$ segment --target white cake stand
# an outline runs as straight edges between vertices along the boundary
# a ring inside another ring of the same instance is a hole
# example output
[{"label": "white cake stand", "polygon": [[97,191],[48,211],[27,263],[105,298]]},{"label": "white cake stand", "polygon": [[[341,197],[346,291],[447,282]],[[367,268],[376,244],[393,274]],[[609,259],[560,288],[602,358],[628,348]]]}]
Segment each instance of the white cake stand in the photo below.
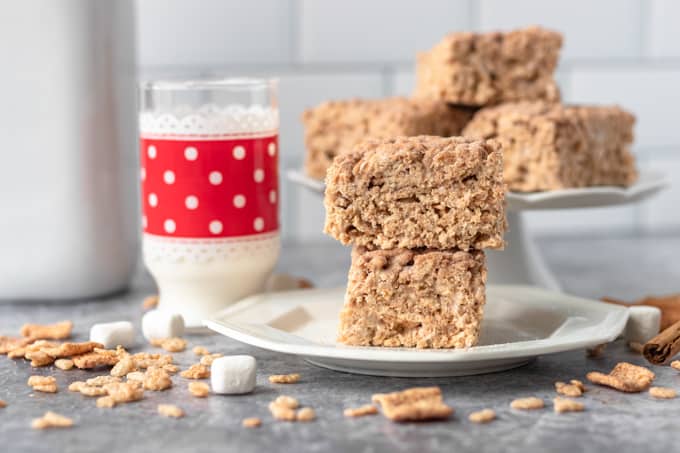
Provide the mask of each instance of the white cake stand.
[{"label": "white cake stand", "polygon": [[[533,193],[523,193],[509,192],[506,196],[509,229],[505,236],[507,244],[503,251],[487,251],[489,283],[496,284],[513,284],[538,286],[553,290],[560,290],[560,285],[545,263],[534,242],[528,234],[524,224],[522,212],[532,210],[578,209],[596,207],[608,207],[639,202],[654,195],[669,185],[667,178],[657,172],[643,172],[634,186],[624,188],[607,186]],[[299,170],[288,170],[287,175],[288,179],[320,195],[325,191],[324,183],[309,177]]]}]

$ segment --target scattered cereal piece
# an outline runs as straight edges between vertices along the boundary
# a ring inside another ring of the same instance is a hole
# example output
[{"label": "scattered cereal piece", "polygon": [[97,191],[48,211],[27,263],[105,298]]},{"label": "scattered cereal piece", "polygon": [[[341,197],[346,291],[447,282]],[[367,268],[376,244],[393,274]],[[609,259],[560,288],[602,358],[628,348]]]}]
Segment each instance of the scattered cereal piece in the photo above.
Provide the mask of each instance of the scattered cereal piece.
[{"label": "scattered cereal piece", "polygon": [[374,394],[371,400],[380,404],[384,415],[388,418],[394,421],[415,421],[448,418],[453,412],[453,408],[447,405],[443,401],[441,391],[439,387],[417,387],[408,389],[403,391],[386,394]]},{"label": "scattered cereal piece", "polygon": [[569,398],[559,397],[555,397],[553,401],[554,407],[554,412],[558,413],[571,412],[580,412],[584,410],[584,404]]},{"label": "scattered cereal piece", "polygon": [[677,370],[680,370],[680,360],[674,360],[676,361],[672,361],[670,364],[671,367]]},{"label": "scattered cereal piece", "polygon": [[678,393],[674,389],[665,387],[651,387],[649,390],[649,394],[653,397],[659,399],[672,399],[676,397]]},{"label": "scattered cereal piece", "polygon": [[30,351],[26,353],[25,357],[31,361],[31,366],[35,367],[39,367],[46,366],[51,364],[55,361],[54,357],[41,350],[32,352]]},{"label": "scattered cereal piece", "polygon": [[170,313],[156,309],[147,312],[142,319],[142,330],[144,337],[148,340],[162,338],[180,337],[184,334],[185,326],[183,317],[177,313]]},{"label": "scattered cereal piece", "polygon": [[583,395],[585,388],[581,382],[576,380],[572,380],[569,384],[562,382],[555,382],[555,388],[556,392],[563,395],[571,397],[579,397]]},{"label": "scattered cereal piece", "polygon": [[256,371],[257,365],[254,357],[246,355],[237,355],[235,356],[227,356],[218,358],[213,361],[211,367],[211,387],[213,392],[219,394],[243,394],[253,392],[256,382]]},{"label": "scattered cereal piece", "polygon": [[296,413],[294,409],[280,405],[278,405],[273,401],[268,406],[271,413],[274,418],[278,420],[287,421],[296,421]]},{"label": "scattered cereal piece", "polygon": [[211,366],[214,360],[223,356],[223,354],[217,353],[212,353],[214,354],[210,354],[202,356],[200,360],[200,364],[207,366]]},{"label": "scattered cereal piece", "polygon": [[[132,359],[133,359],[137,368],[141,369],[145,369],[153,366],[158,367],[165,368],[166,365],[172,364],[173,360],[172,355],[164,354],[158,354],[142,352],[132,355]],[[166,371],[171,372],[167,368]]]},{"label": "scattered cereal piece", "polygon": [[30,324],[23,325],[20,332],[23,337],[30,337],[36,339],[43,339],[62,340],[70,337],[72,332],[73,324],[71,321],[63,321],[57,323],[48,325]]},{"label": "scattered cereal piece", "polygon": [[106,375],[101,375],[91,378],[87,379],[85,383],[90,386],[101,387],[108,384],[117,383],[121,382],[121,379],[118,377]]},{"label": "scattered cereal piece", "polygon": [[250,428],[255,428],[261,426],[261,419],[254,417],[252,418],[247,418],[242,421],[242,423],[243,427]]},{"label": "scattered cereal piece", "polygon": [[108,384],[104,386],[104,389],[111,398],[117,403],[124,403],[136,401],[142,399],[144,391],[141,386],[133,381],[134,382],[116,383]]},{"label": "scattered cereal piece", "polygon": [[126,377],[128,381],[136,381],[142,383],[143,383],[145,376],[144,372],[138,371],[134,371],[127,374]]},{"label": "scattered cereal piece", "polygon": [[188,369],[181,372],[180,375],[181,376],[188,379],[204,379],[210,377],[211,373],[209,368],[203,365],[199,364],[192,364]]},{"label": "scattered cereal piece", "polygon": [[179,368],[177,365],[171,364],[166,364],[160,367],[165,370],[167,372],[172,375],[176,374],[179,370]]},{"label": "scattered cereal piece", "polygon": [[80,392],[80,390],[82,387],[82,386],[86,385],[85,382],[81,381],[75,381],[68,385],[68,390],[74,392]]},{"label": "scattered cereal piece", "polygon": [[117,321],[119,322],[99,323],[93,325],[90,330],[90,341],[101,343],[103,347],[109,349],[114,348],[119,345],[126,348],[133,347],[135,335],[133,324],[127,321]]},{"label": "scattered cereal piece", "polygon": [[76,356],[72,358],[76,367],[83,369],[89,369],[104,366],[114,366],[120,359],[118,351],[95,348],[96,349],[92,352]]},{"label": "scattered cereal piece", "polygon": [[8,405],[7,404],[4,400],[0,400],[0,408],[4,408]]},{"label": "scattered cereal piece", "polygon": [[623,392],[640,392],[648,388],[655,377],[655,373],[644,367],[638,366],[625,362],[619,362],[608,375],[598,372],[589,372],[586,377],[590,381],[596,384],[610,387]]},{"label": "scattered cereal piece", "polygon": [[136,370],[137,368],[135,361],[130,355],[125,356],[118,361],[111,370],[110,373],[113,376],[120,377],[125,376]]},{"label": "scattered cereal piece", "polygon": [[200,398],[204,398],[208,396],[210,392],[210,388],[207,383],[201,382],[190,382],[188,385],[188,389],[191,394],[196,397]]},{"label": "scattered cereal piece", "polygon": [[607,343],[603,343],[595,346],[591,348],[586,348],[586,353],[587,357],[592,358],[598,358],[602,356],[607,346]]},{"label": "scattered cereal piece", "polygon": [[169,352],[181,352],[185,350],[187,342],[183,339],[178,337],[170,337],[172,338],[154,339],[150,340],[150,343],[154,346],[160,347],[164,349]]},{"label": "scattered cereal piece", "polygon": [[58,428],[62,428],[69,427],[73,426],[73,420],[69,418],[50,411],[48,411],[40,418],[33,420],[32,424],[32,428],[37,429]]},{"label": "scattered cereal piece", "polygon": [[34,375],[29,377],[27,384],[31,387],[36,391],[47,393],[56,393],[58,390],[56,379],[52,376],[40,376]]},{"label": "scattered cereal piece", "polygon": [[185,414],[183,410],[176,405],[168,404],[159,404],[157,409],[159,414],[166,417],[179,418],[183,417]]},{"label": "scattered cereal piece", "polygon": [[285,395],[279,395],[274,401],[275,404],[292,409],[297,409],[299,406],[299,402],[295,398]]},{"label": "scattered cereal piece", "polygon": [[628,347],[630,350],[639,354],[642,354],[645,345],[637,342],[632,342],[632,341],[627,343]]},{"label": "scattered cereal piece", "polygon": [[150,310],[156,308],[158,305],[159,300],[159,296],[157,295],[151,295],[146,297],[143,301],[142,306],[143,310]]},{"label": "scattered cereal piece", "polygon": [[4,336],[0,336],[0,355],[10,353],[17,349],[22,348],[36,341],[36,338],[31,337],[23,338],[12,337]]},{"label": "scattered cereal piece", "polygon": [[82,395],[90,397],[98,397],[107,395],[108,392],[101,386],[93,386],[84,383],[78,387],[78,390]]},{"label": "scattered cereal piece", "polygon": [[269,376],[269,382],[277,384],[291,384],[296,383],[300,380],[300,375],[296,373],[291,374],[283,375],[273,375]]},{"label": "scattered cereal piece", "polygon": [[378,413],[377,409],[374,405],[368,404],[355,408],[348,408],[344,410],[343,414],[347,417],[360,417],[368,415],[374,415]]},{"label": "scattered cereal piece", "polygon": [[526,410],[534,410],[543,408],[546,405],[542,399],[535,397],[528,397],[526,398],[522,398],[516,399],[511,402],[511,408],[515,409]]},{"label": "scattered cereal piece", "polygon": [[96,400],[96,406],[100,408],[112,408],[116,406],[116,403],[114,399],[109,396],[102,396]]},{"label": "scattered cereal piece", "polygon": [[304,407],[304,408],[299,409],[296,414],[296,420],[298,421],[307,422],[312,421],[316,418],[316,414],[314,410],[313,409],[308,407]]},{"label": "scattered cereal piece", "polygon": [[153,367],[147,369],[143,382],[144,389],[154,391],[162,391],[168,389],[172,387],[172,381],[169,374],[161,368]]},{"label": "scattered cereal piece", "polygon": [[477,411],[470,414],[468,418],[471,422],[476,423],[487,423],[492,421],[496,419],[496,414],[494,410],[490,409],[482,409],[484,410]]},{"label": "scattered cereal piece", "polygon": [[210,354],[208,350],[205,347],[201,346],[195,346],[192,350],[195,355],[201,356]]},{"label": "scattered cereal piece", "polygon": [[69,359],[57,359],[54,363],[54,365],[58,368],[62,370],[69,370],[73,368],[74,364],[73,360]]}]

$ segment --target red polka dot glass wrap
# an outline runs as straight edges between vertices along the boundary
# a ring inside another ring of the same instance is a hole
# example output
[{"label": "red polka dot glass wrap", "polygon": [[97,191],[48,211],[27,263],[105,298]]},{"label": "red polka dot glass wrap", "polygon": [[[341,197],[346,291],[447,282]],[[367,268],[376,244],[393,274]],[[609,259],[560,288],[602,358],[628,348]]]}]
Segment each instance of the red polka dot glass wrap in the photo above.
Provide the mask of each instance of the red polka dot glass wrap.
[{"label": "red polka dot glass wrap", "polygon": [[247,236],[278,231],[278,142],[276,133],[254,138],[250,137],[209,139],[172,139],[141,136],[141,173],[143,228],[145,233],[159,236],[183,238],[222,238]]}]

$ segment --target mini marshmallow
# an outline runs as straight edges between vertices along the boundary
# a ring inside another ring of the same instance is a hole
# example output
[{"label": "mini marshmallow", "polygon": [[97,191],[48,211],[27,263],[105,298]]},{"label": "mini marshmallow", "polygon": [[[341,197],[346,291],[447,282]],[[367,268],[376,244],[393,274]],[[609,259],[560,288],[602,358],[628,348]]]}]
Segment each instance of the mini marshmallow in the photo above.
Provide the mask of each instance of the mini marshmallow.
[{"label": "mini marshmallow", "polygon": [[118,321],[120,322],[101,323],[93,325],[90,330],[90,341],[97,342],[103,344],[106,349],[113,349],[119,345],[125,348],[128,348],[134,345],[134,341],[135,335],[132,323],[125,321]]},{"label": "mini marshmallow", "polygon": [[181,314],[163,311],[156,309],[147,312],[142,319],[142,333],[147,340],[176,337],[181,337],[184,333],[185,326],[183,318]]},{"label": "mini marshmallow", "polygon": [[254,357],[246,355],[237,355],[235,356],[227,356],[218,358],[213,361],[211,367],[211,385],[213,393],[222,394],[243,394],[252,392],[255,386],[256,380],[256,361]]},{"label": "mini marshmallow", "polygon": [[659,333],[661,316],[661,310],[656,307],[639,305],[629,307],[629,318],[624,333],[624,337],[627,342],[635,342],[644,344]]}]

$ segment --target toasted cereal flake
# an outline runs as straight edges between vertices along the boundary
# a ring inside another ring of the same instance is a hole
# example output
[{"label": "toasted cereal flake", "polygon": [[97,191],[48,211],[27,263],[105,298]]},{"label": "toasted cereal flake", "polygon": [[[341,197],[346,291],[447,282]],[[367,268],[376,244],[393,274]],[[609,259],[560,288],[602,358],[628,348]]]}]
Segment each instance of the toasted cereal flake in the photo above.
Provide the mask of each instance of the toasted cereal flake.
[{"label": "toasted cereal flake", "polygon": [[288,407],[276,404],[273,400],[268,407],[273,417],[278,420],[287,421],[296,421],[296,414],[295,410]]},{"label": "toasted cereal flake", "polygon": [[571,383],[569,384],[559,381],[554,384],[556,392],[563,395],[571,397],[579,397],[583,395],[583,391],[581,386]]},{"label": "toasted cereal flake", "polygon": [[639,354],[642,354],[644,347],[644,345],[638,342],[636,342],[630,341],[632,342],[628,342],[628,347],[630,350]]},{"label": "toasted cereal flake", "polygon": [[144,390],[139,384],[134,382],[116,383],[108,384],[104,386],[104,389],[113,400],[117,403],[125,403],[139,400],[143,398]]},{"label": "toasted cereal flake", "polygon": [[680,360],[674,360],[676,361],[672,361],[670,364],[671,367],[677,370],[680,370]]},{"label": "toasted cereal flake", "polygon": [[651,387],[649,390],[650,397],[651,396],[658,399],[672,399],[677,397],[677,393],[674,389],[665,387]]},{"label": "toasted cereal flake", "polygon": [[474,423],[487,423],[492,421],[496,419],[496,414],[494,410],[490,409],[484,409],[479,411],[474,412],[469,415],[469,420]]},{"label": "toasted cereal flake", "polygon": [[116,406],[116,403],[114,399],[109,396],[102,396],[96,400],[96,406],[100,408],[112,408]]},{"label": "toasted cereal flake", "polygon": [[52,364],[55,360],[55,358],[45,352],[39,350],[39,351],[30,352],[26,352],[25,357],[26,359],[31,360],[31,366],[35,367],[39,367],[46,366]]},{"label": "toasted cereal flake", "polygon": [[247,418],[242,421],[242,426],[248,428],[255,428],[261,426],[261,419],[254,417],[250,418]]},{"label": "toasted cereal flake", "polygon": [[587,357],[592,358],[598,358],[602,356],[607,346],[607,343],[603,343],[595,346],[591,348],[586,348],[586,353]]},{"label": "toasted cereal flake", "polygon": [[160,347],[170,352],[181,352],[185,350],[187,342],[183,339],[178,337],[170,337],[172,338],[152,339],[148,342],[153,346]]},{"label": "toasted cereal flake", "polygon": [[0,400],[0,408],[4,408],[8,405],[7,404],[4,400]]},{"label": "toasted cereal flake", "polygon": [[207,366],[211,366],[213,361],[217,358],[221,357],[224,355],[220,353],[212,353],[214,354],[210,354],[202,356],[200,360],[200,364]]},{"label": "toasted cereal flake", "polygon": [[380,404],[384,415],[388,418],[394,421],[412,421],[438,419],[448,418],[453,412],[453,408],[447,405],[443,401],[441,391],[439,387],[415,387],[399,392],[395,392],[387,394],[374,394],[371,400]]},{"label": "toasted cereal flake", "polygon": [[115,364],[111,370],[110,374],[113,376],[120,377],[125,376],[137,369],[135,362],[132,356],[127,355],[123,357]]},{"label": "toasted cereal flake", "polygon": [[84,383],[80,385],[78,390],[82,395],[90,397],[98,397],[107,395],[108,392],[101,386],[92,386]]},{"label": "toasted cereal flake", "polygon": [[167,364],[160,367],[163,369],[167,372],[172,375],[176,374],[179,370],[179,368],[177,365],[171,364]]},{"label": "toasted cereal flake", "polygon": [[300,378],[300,374],[294,373],[293,374],[279,375],[273,375],[269,376],[269,382],[279,384],[290,384],[297,383]]},{"label": "toasted cereal flake", "polygon": [[135,381],[143,383],[145,377],[145,373],[140,371],[134,371],[127,374],[126,377],[128,381]]},{"label": "toasted cereal flake", "polygon": [[190,366],[190,368],[181,372],[180,375],[181,376],[188,379],[202,379],[210,377],[210,369],[207,367],[200,364],[194,364]]},{"label": "toasted cereal flake", "polygon": [[304,407],[304,408],[299,409],[296,414],[296,420],[298,421],[307,422],[312,421],[316,418],[316,414],[314,410],[312,408],[308,407]]},{"label": "toasted cereal flake", "polygon": [[[36,338],[32,337],[28,337],[24,338],[4,336],[0,336],[0,355],[4,354],[8,354],[18,349],[22,349],[26,346],[36,341]],[[21,356],[23,357],[23,353]]]},{"label": "toasted cereal flake", "polygon": [[142,352],[132,355],[133,359],[137,368],[141,369],[145,369],[153,366],[158,367],[163,367],[172,364],[173,360],[172,355],[166,354],[159,354]]},{"label": "toasted cereal flake", "polygon": [[56,379],[52,376],[40,376],[34,375],[29,377],[27,384],[31,387],[36,391],[47,393],[56,393],[58,390]]},{"label": "toasted cereal flake", "polygon": [[196,397],[201,398],[207,397],[210,393],[210,389],[209,385],[203,382],[190,382],[188,385],[188,389],[191,394]]},{"label": "toasted cereal flake", "polygon": [[104,366],[113,366],[117,364],[120,358],[118,351],[97,348],[92,352],[91,352],[76,356],[72,358],[76,367],[83,369],[89,369]]},{"label": "toasted cereal flake", "polygon": [[195,346],[192,350],[194,354],[201,356],[210,354],[206,347],[200,346]]},{"label": "toasted cereal flake", "polygon": [[368,404],[355,408],[348,408],[343,411],[344,416],[349,417],[360,417],[370,415],[374,415],[378,413],[377,409],[374,405]]},{"label": "toasted cereal flake", "polygon": [[57,359],[54,363],[54,365],[58,368],[62,370],[69,370],[73,368],[74,366],[74,362],[70,359]]},{"label": "toasted cereal flake", "polygon": [[554,412],[558,413],[571,412],[580,412],[584,410],[584,404],[569,398],[559,397],[555,397],[553,401],[554,407]]},{"label": "toasted cereal flake", "polygon": [[37,339],[48,339],[59,340],[69,338],[71,335],[73,324],[71,321],[62,321],[57,323],[48,325],[30,324],[23,325],[20,332],[23,337],[29,337]]},{"label": "toasted cereal flake", "polygon": [[582,393],[585,393],[587,390],[586,386],[584,385],[582,381],[574,379],[572,379],[571,381],[570,379],[570,384],[576,386],[580,389]]},{"label": "toasted cereal flake", "polygon": [[280,395],[274,400],[274,404],[275,404],[292,409],[297,409],[299,406],[299,402],[294,398],[290,396],[284,395]]},{"label": "toasted cereal flake", "polygon": [[176,405],[168,404],[159,404],[157,408],[159,414],[166,417],[179,418],[183,417],[185,414],[183,410]]},{"label": "toasted cereal flake", "polygon": [[17,347],[7,353],[8,358],[12,359],[25,358],[25,353],[26,355],[27,349],[24,347]]},{"label": "toasted cereal flake", "polygon": [[94,351],[97,348],[103,348],[102,343],[92,342],[86,342],[76,343],[70,342],[66,342],[53,347],[42,347],[41,351],[46,353],[55,359],[57,358],[70,357],[80,355]]},{"label": "toasted cereal flake", "polygon": [[598,372],[589,372],[586,376],[588,380],[596,384],[610,387],[623,392],[640,392],[648,388],[656,375],[650,370],[644,367],[638,366],[625,362],[620,362],[613,368],[609,374],[605,374]]},{"label": "toasted cereal flake", "polygon": [[53,412],[48,411],[40,418],[33,420],[32,424],[32,428],[37,429],[58,428],[62,428],[69,427],[73,426],[73,420],[69,418]]},{"label": "toasted cereal flake", "polygon": [[105,375],[101,375],[86,380],[86,385],[100,387],[108,384],[121,382],[121,378],[113,376]]},{"label": "toasted cereal flake", "polygon": [[542,399],[535,397],[528,397],[526,398],[522,398],[516,399],[511,402],[511,406],[513,409],[528,410],[534,410],[543,408],[546,405]]},{"label": "toasted cereal flake", "polygon": [[82,386],[86,385],[85,382],[81,381],[75,381],[68,385],[68,390],[74,392],[80,392],[80,390],[82,387]]},{"label": "toasted cereal flake", "polygon": [[157,295],[151,295],[146,297],[143,301],[142,306],[143,310],[150,310],[157,307],[159,300],[159,296]]},{"label": "toasted cereal flake", "polygon": [[169,374],[161,368],[151,367],[146,370],[144,379],[143,384],[144,389],[154,391],[162,391],[168,389],[172,387],[172,381]]}]

